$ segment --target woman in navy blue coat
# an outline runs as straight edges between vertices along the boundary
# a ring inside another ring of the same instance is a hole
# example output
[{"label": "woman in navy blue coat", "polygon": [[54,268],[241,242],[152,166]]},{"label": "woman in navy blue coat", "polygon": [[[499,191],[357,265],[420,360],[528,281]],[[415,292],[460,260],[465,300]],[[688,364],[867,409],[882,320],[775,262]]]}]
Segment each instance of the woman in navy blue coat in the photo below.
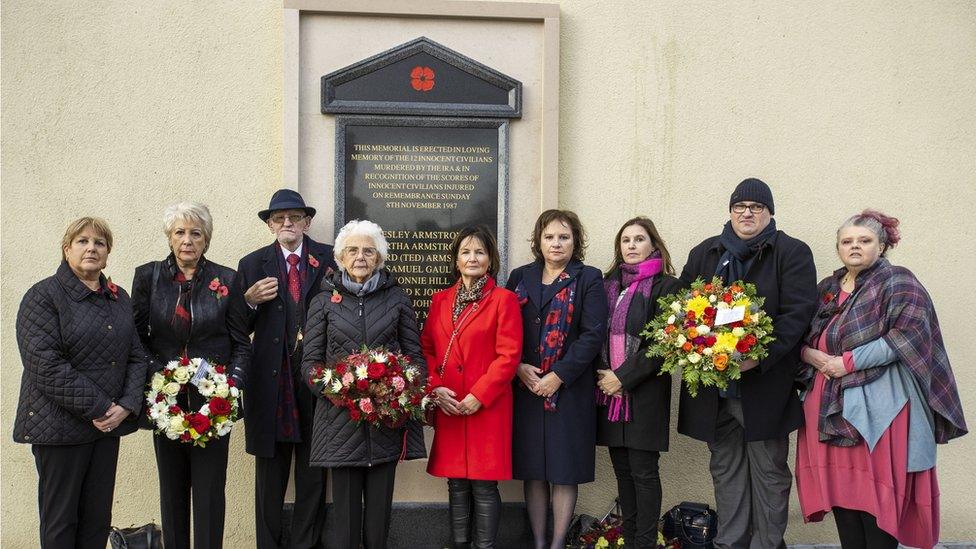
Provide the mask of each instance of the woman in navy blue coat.
[{"label": "woman in navy blue coat", "polygon": [[[607,301],[600,270],[582,263],[585,246],[585,234],[577,215],[571,211],[547,210],[537,220],[532,240],[532,250],[537,261],[513,270],[507,285],[518,296],[523,320],[523,353],[514,392],[513,477],[524,481],[525,497],[536,548],[561,548],[575,509],[579,483],[593,482],[595,466],[595,366],[606,337]],[[547,518],[550,502],[553,515],[553,539],[546,544]]]}]

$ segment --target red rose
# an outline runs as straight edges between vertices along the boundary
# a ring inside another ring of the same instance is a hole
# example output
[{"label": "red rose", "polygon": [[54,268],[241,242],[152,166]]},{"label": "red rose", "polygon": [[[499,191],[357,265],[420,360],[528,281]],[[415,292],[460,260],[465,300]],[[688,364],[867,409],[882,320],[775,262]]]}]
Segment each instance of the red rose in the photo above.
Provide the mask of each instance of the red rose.
[{"label": "red rose", "polygon": [[158,393],[155,399],[155,402],[162,402],[164,399],[165,401],[165,397],[162,393]]},{"label": "red rose", "polygon": [[230,415],[232,407],[227,399],[219,397],[213,397],[209,403],[209,407],[212,414],[219,416],[225,416]]},{"label": "red rose", "polygon": [[713,307],[706,307],[704,310],[704,316],[707,317],[714,317],[717,315],[717,311],[718,310]]},{"label": "red rose", "polygon": [[710,347],[714,346],[717,340],[718,339],[714,336],[711,335],[706,338],[705,342],[708,347]]},{"label": "red rose", "polygon": [[369,385],[367,380],[357,380],[356,383],[356,388],[361,391],[365,391],[368,389]]},{"label": "red rose", "polygon": [[750,347],[751,347],[747,341],[743,339],[739,341],[736,345],[736,350],[741,353],[745,353],[749,351]]},{"label": "red rose", "polygon": [[346,372],[346,366],[344,363],[340,363],[336,365],[335,369],[336,373],[340,376],[344,375]]},{"label": "red rose", "polygon": [[219,278],[215,278],[210,282],[209,287],[210,291],[217,291],[220,285],[220,283]]},{"label": "red rose", "polygon": [[191,440],[191,435],[187,432],[183,432],[180,437],[181,442],[190,442]]},{"label": "red rose", "polygon": [[755,345],[757,342],[757,338],[752,334],[750,334],[745,337],[745,339],[748,343],[750,346]]},{"label": "red rose", "polygon": [[222,365],[216,365],[214,368],[215,372],[219,374],[224,374],[226,370],[226,367]]},{"label": "red rose", "polygon": [[694,311],[691,311],[689,310],[686,315],[686,319],[689,320],[695,320],[696,316]]},{"label": "red rose", "polygon": [[722,298],[725,303],[729,304],[733,301],[733,297],[731,293],[725,293]]},{"label": "red rose", "polygon": [[398,400],[392,400],[390,403],[390,407],[394,409],[399,409],[400,406]]},{"label": "red rose", "polygon": [[177,405],[171,405],[168,410],[170,414],[176,415],[181,413],[182,412],[181,408]]},{"label": "red rose", "polygon": [[198,433],[202,434],[209,430],[211,423],[208,417],[198,413],[194,413],[187,416],[187,420],[191,428],[195,430]]},{"label": "red rose", "polygon": [[234,378],[227,378],[227,383],[229,387],[235,387],[236,385]]},{"label": "red rose", "polygon": [[399,367],[399,362],[396,356],[392,354],[389,354],[387,363],[390,368],[394,368],[395,369]]},{"label": "red rose", "polygon": [[377,380],[382,377],[386,370],[385,366],[381,363],[373,362],[367,368],[367,376],[371,379]]},{"label": "red rose", "polygon": [[349,411],[350,419],[354,421],[359,421],[361,418],[361,412],[358,412],[360,411],[354,409]]}]

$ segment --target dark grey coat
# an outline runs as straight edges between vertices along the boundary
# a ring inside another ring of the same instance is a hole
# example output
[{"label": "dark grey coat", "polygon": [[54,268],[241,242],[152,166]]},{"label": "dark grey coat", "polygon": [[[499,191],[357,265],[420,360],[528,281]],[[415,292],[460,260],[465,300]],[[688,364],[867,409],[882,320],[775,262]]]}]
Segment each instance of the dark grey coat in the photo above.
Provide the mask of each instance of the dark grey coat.
[{"label": "dark grey coat", "polygon": [[133,321],[130,297],[119,287],[115,299],[103,292],[94,292],[81,282],[63,260],[55,275],[38,282],[24,295],[17,317],[16,334],[24,368],[13,434],[15,442],[54,445],[83,444],[108,436],[120,436],[136,431],[136,414],[132,414],[110,433],[103,433],[94,427],[92,420],[102,417],[114,402],[133,412],[141,410],[147,365]]},{"label": "dark grey coat", "polygon": [[[426,380],[427,368],[421,350],[416,318],[409,298],[386,269],[380,271],[380,281],[376,290],[362,297],[352,294],[342,285],[340,272],[323,279],[321,292],[311,302],[307,319],[302,371],[303,378],[308,380],[312,369],[317,363],[331,364],[361,349],[363,345],[372,348],[383,346],[393,352],[401,352],[419,365]],[[426,458],[423,430],[419,424],[410,422],[402,429],[379,428],[351,421],[345,408],[335,406],[310,384],[306,384],[317,397],[310,453],[310,465],[328,467],[368,466],[398,460],[406,444],[406,459]],[[335,289],[342,298],[336,304],[331,298]]]}]

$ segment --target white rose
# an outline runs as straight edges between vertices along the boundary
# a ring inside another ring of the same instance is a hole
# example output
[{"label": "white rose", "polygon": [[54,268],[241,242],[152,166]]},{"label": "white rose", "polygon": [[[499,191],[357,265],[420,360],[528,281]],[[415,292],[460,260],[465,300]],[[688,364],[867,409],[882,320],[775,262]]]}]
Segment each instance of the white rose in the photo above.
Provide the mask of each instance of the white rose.
[{"label": "white rose", "polygon": [[182,415],[177,415],[170,418],[169,423],[166,430],[175,433],[178,435],[185,431],[184,422]]},{"label": "white rose", "polygon": [[223,398],[227,398],[228,395],[231,388],[225,383],[221,384],[217,384],[214,393],[219,397]]},{"label": "white rose", "polygon": [[183,366],[175,368],[173,375],[173,379],[180,384],[184,384],[188,382],[191,376],[188,368]]},{"label": "white rose", "polygon": [[730,308],[729,304],[728,304],[723,301],[716,304],[716,309],[728,309]]},{"label": "white rose", "polygon": [[357,379],[361,380],[367,378],[367,366],[359,366],[355,368],[355,375]]},{"label": "white rose", "polygon": [[170,382],[163,386],[162,391],[165,395],[172,396],[177,395],[180,389],[180,384],[175,382]]},{"label": "white rose", "polygon": [[684,366],[688,364],[688,360],[684,358],[682,358],[678,360],[678,365],[680,366]]},{"label": "white rose", "polygon": [[691,354],[687,356],[688,360],[691,364],[696,364],[700,362],[702,357],[697,353],[691,353]]},{"label": "white rose", "polygon": [[164,377],[158,373],[153,375],[151,383],[151,389],[158,392],[162,388],[165,383]]},{"label": "white rose", "polygon": [[675,315],[670,315],[667,320],[667,323],[670,324],[674,324],[676,320],[676,319]]},{"label": "white rose", "polygon": [[696,327],[696,329],[697,333],[701,336],[707,335],[710,331],[710,328],[706,325],[700,325]]},{"label": "white rose", "polygon": [[212,379],[215,384],[226,384],[227,382],[227,378],[225,374],[222,374],[217,373],[213,374]]},{"label": "white rose", "polygon": [[673,301],[670,306],[671,310],[675,312],[675,313],[679,313],[681,310],[681,306],[680,302],[676,301]]},{"label": "white rose", "polygon": [[676,342],[678,346],[682,346],[687,340],[687,338],[682,334],[677,337]]},{"label": "white rose", "polygon": [[740,338],[745,334],[745,330],[741,327],[734,327],[731,332],[735,337]]},{"label": "white rose", "polygon": [[717,299],[716,295],[712,294],[710,295],[709,296],[709,301],[710,303],[714,303],[718,300]]},{"label": "white rose", "polygon": [[708,356],[712,355],[713,352],[712,348],[704,348],[702,352],[703,355]]},{"label": "white rose", "polygon": [[229,420],[219,423],[217,429],[217,436],[225,436],[230,433],[233,426],[233,422]]},{"label": "white rose", "polygon": [[200,380],[197,387],[201,395],[205,397],[210,397],[213,393],[216,387],[213,381],[205,378]]},{"label": "white rose", "polygon": [[240,392],[238,388],[236,387],[232,387],[229,389],[229,393],[231,397],[236,398],[239,396]]}]

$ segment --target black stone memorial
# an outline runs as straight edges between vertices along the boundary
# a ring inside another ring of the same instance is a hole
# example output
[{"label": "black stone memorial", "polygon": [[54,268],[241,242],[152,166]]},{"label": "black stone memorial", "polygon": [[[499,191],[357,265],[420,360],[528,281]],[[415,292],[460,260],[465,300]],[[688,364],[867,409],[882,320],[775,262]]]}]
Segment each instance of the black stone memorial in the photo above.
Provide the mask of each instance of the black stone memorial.
[{"label": "black stone memorial", "polygon": [[485,225],[496,234],[502,259],[499,276],[507,275],[508,119],[521,117],[521,83],[428,39],[422,37],[322,77],[322,112],[336,114],[335,231],[352,219],[369,219],[382,227],[389,244],[387,266],[412,298],[421,323],[425,318],[432,294],[454,283],[449,245],[459,229],[472,225]]}]

